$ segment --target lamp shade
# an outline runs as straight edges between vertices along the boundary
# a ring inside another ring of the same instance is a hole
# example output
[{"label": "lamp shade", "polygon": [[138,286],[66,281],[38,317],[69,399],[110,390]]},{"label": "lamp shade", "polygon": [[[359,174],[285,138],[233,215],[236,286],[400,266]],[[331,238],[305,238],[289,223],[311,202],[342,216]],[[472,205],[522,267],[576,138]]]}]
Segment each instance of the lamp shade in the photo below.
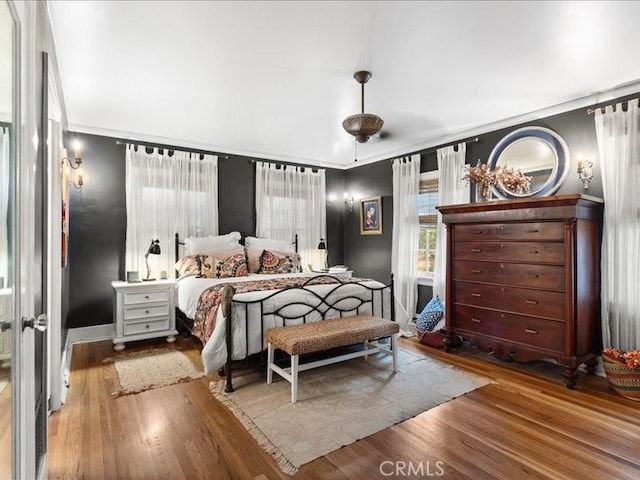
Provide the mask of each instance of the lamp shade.
[{"label": "lamp shade", "polygon": [[152,254],[157,255],[161,254],[161,249],[159,245],[159,240],[155,239],[157,240],[152,240],[148,250],[147,254]]},{"label": "lamp shade", "polygon": [[321,250],[326,250],[326,244],[324,238],[321,238],[317,248]]}]

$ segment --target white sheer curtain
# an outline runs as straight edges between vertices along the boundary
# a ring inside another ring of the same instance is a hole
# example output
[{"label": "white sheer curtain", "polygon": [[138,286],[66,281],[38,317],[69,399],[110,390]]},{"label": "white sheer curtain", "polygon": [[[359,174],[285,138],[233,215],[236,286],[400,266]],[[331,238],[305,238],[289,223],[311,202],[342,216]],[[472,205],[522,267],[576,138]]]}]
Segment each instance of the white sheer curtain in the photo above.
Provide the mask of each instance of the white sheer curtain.
[{"label": "white sheer curtain", "polygon": [[406,330],[407,323],[412,321],[415,312],[417,299],[417,260],[419,225],[418,202],[420,171],[420,154],[409,157],[398,158],[393,161],[393,222],[392,245],[392,270],[394,277],[394,287],[396,319],[402,330]]},{"label": "white sheer curtain", "polygon": [[640,348],[640,144],[640,112],[638,98],[628,102],[627,112],[623,111],[622,104],[617,104],[615,109],[609,105],[603,114],[598,108],[595,115],[595,122],[602,176],[604,200],[605,204],[602,247],[601,302],[603,345],[624,350]]},{"label": "white sheer curtain", "polygon": [[8,266],[9,256],[8,247],[7,222],[8,212],[10,165],[10,130],[6,127],[0,127],[0,276],[3,279],[2,286],[8,285]]},{"label": "white sheer curtain", "polygon": [[128,144],[126,148],[126,197],[127,219],[126,246],[126,270],[139,271],[141,277],[147,276],[144,258],[152,239],[160,239],[161,255],[149,255],[149,264],[152,270],[152,277],[158,277],[161,270],[165,270],[170,278],[174,276],[174,240],[176,231],[181,237],[218,235],[218,195],[217,156],[203,155],[176,150],[170,155],[168,149],[161,152],[156,148],[148,154],[145,147]]},{"label": "white sheer curtain", "polygon": [[[439,177],[438,184],[438,205],[447,205],[465,203],[469,202],[469,186],[463,181],[466,150],[466,143],[459,143],[456,151],[454,146],[437,149],[437,157]],[[447,254],[446,229],[442,221],[442,215],[438,212],[436,248],[434,271],[433,290],[434,296],[438,295],[444,304],[446,289],[446,258]]]},{"label": "white sheer curtain", "polygon": [[[326,239],[326,191],[325,170],[321,169],[314,172],[310,167],[279,166],[270,163],[256,162],[256,235],[260,237],[294,242],[295,234],[298,234],[298,242],[303,268],[310,264],[317,267],[324,263],[323,252],[316,250],[321,238]],[[327,249],[331,250],[332,246],[327,243]]]}]

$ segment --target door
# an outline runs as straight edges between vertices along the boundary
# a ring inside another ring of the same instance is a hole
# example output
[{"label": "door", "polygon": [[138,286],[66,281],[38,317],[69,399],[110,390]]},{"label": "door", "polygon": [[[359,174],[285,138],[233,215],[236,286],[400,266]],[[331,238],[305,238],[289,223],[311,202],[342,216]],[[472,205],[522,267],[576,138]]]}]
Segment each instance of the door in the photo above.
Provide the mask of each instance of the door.
[{"label": "door", "polygon": [[[35,2],[18,2],[8,1],[12,21],[10,37],[13,48],[12,130],[10,160],[8,213],[9,241],[9,260],[12,266],[12,295],[13,305],[11,321],[12,348],[12,473],[13,478],[37,480],[46,476],[46,389],[46,338],[43,333],[47,326],[43,308],[47,298],[45,284],[47,261],[43,240],[47,233],[43,212],[46,207],[47,187],[45,176],[46,143],[40,139],[46,138],[42,125],[42,101],[47,99],[42,87],[43,67],[42,57],[37,53],[38,33],[37,21],[46,7]],[[7,0],[0,0],[0,9],[7,8]]]}]

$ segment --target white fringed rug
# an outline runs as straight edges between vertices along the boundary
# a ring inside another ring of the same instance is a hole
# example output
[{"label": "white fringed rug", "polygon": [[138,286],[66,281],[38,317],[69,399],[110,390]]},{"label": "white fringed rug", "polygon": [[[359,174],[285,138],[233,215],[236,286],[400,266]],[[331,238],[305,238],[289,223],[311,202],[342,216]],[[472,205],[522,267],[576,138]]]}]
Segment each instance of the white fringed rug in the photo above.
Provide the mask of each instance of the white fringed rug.
[{"label": "white fringed rug", "polygon": [[224,394],[224,381],[210,382],[210,388],[214,396],[230,409],[265,450],[272,455],[283,472],[292,475],[304,464],[360,439],[417,415],[452,399],[489,383],[488,379],[460,371],[438,361],[399,350],[399,372],[392,374],[391,357],[380,354],[365,359],[361,358],[303,372],[299,376],[298,403],[290,403],[290,384],[274,374],[274,384],[268,385],[263,377],[250,376],[244,379],[248,384],[243,384],[243,377],[234,380],[235,393]]},{"label": "white fringed rug", "polygon": [[174,384],[193,380],[204,376],[203,372],[198,371],[189,358],[178,350],[158,349],[149,351],[137,352],[107,359],[104,362],[113,362],[120,387],[110,395],[116,396],[127,395]]}]

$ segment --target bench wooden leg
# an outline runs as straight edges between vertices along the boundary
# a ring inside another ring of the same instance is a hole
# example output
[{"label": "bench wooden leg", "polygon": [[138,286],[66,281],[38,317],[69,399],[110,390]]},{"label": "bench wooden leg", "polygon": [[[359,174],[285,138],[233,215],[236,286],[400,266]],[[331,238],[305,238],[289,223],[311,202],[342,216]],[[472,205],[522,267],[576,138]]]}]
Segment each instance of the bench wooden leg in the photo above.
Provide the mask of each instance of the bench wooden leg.
[{"label": "bench wooden leg", "polygon": [[398,334],[393,334],[391,337],[391,344],[393,363],[393,372],[397,372],[398,370],[398,361],[397,344]]},{"label": "bench wooden leg", "polygon": [[291,399],[292,403],[296,403],[297,401],[298,377],[299,369],[299,355],[292,355],[291,358]]},{"label": "bench wooden leg", "polygon": [[274,360],[274,348],[272,344],[273,343],[268,343],[268,349],[267,370],[267,384],[271,384],[272,383],[273,373],[272,367]]}]

